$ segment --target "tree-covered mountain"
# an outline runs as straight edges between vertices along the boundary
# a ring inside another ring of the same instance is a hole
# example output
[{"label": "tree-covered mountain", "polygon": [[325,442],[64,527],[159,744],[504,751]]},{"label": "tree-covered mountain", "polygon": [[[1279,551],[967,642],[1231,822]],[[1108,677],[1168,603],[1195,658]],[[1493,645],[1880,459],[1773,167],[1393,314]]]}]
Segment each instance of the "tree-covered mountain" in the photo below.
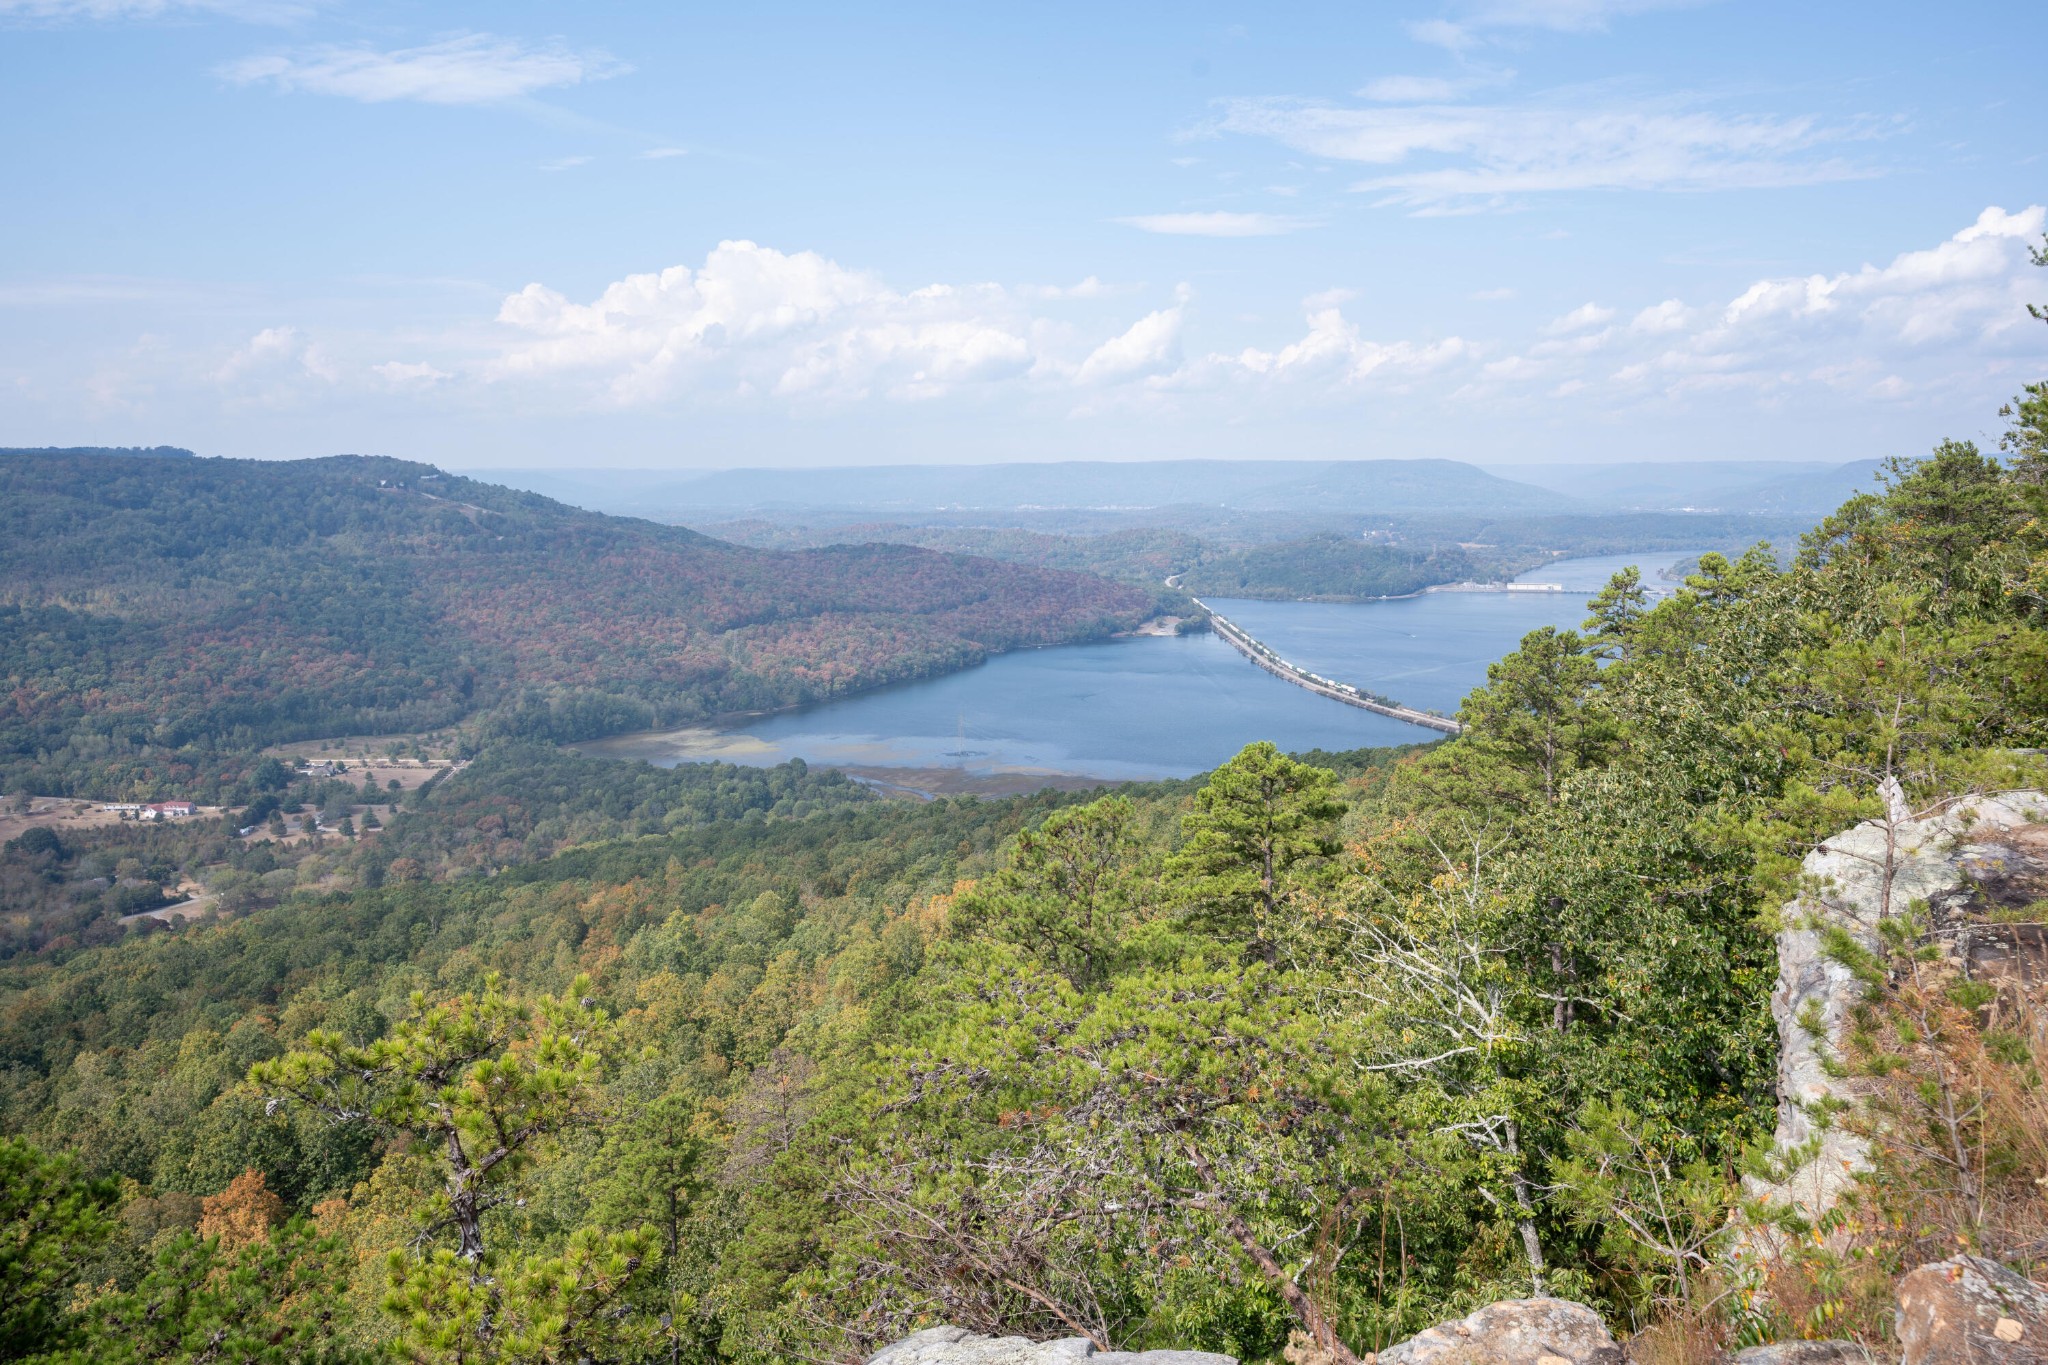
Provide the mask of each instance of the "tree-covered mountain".
[{"label": "tree-covered mountain", "polygon": [[1820,515],[1860,493],[1876,491],[1885,462],[1874,459],[1852,461],[1817,471],[1782,474],[1753,483],[1727,489],[1716,495],[1712,504],[1727,509],[1772,513],[1803,513]]},{"label": "tree-covered mountain", "polygon": [[913,545],[953,553],[965,553],[1009,562],[1095,574],[1137,583],[1156,584],[1196,563],[1215,548],[1193,535],[1171,529],[1140,529],[1089,536],[1063,535],[1009,527],[910,525],[888,521],[814,527],[751,518],[738,522],[702,524],[698,529],[722,539],[762,548],[791,549],[874,543]]},{"label": "tree-covered mountain", "polygon": [[198,795],[235,766],[219,757],[298,736],[414,730],[468,720],[494,732],[563,739],[798,702],[969,665],[1000,649],[1094,638],[1131,626],[1153,611],[1153,594],[1089,577],[897,546],[844,546],[789,554],[731,546],[680,528],[596,514],[401,461],[355,457],[293,462],[169,459],[115,453],[26,453],[0,458],[0,672],[9,682],[0,711],[0,768],[10,789]]},{"label": "tree-covered mountain", "polygon": [[152,447],[0,447],[0,457],[31,455],[50,456],[100,456],[195,459],[194,451],[180,447],[156,446]]},{"label": "tree-covered mountain", "polygon": [[1177,581],[1189,594],[1295,600],[1358,600],[1411,594],[1436,584],[1510,576],[1541,558],[1452,547],[1421,549],[1369,543],[1353,537],[1323,536],[1209,555]]},{"label": "tree-covered mountain", "polygon": [[1611,511],[1698,511],[1734,515],[1821,517],[1858,492],[1872,491],[1882,460],[1864,459],[1842,463],[1823,461],[1654,460],[1626,464],[1573,462],[1487,466],[1489,473],[1572,496],[1588,507]]}]

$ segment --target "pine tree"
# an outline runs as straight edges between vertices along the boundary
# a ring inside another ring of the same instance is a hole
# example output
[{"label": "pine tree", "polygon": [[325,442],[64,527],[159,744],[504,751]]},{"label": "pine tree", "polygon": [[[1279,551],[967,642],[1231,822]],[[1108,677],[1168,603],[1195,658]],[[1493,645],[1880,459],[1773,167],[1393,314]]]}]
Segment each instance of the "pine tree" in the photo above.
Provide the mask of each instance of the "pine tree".
[{"label": "pine tree", "polygon": [[1065,973],[1078,985],[1087,985],[1105,974],[1133,893],[1127,877],[1135,861],[1132,803],[1126,797],[1110,797],[1076,808],[1054,812],[1037,829],[1020,832],[1004,867],[955,901],[949,921],[956,934],[986,936],[1017,945]]},{"label": "pine tree", "polygon": [[1254,957],[1271,958],[1281,903],[1293,879],[1323,864],[1338,851],[1337,822],[1345,809],[1336,775],[1281,754],[1271,742],[1253,743],[1212,773],[1182,823],[1185,840],[1169,871],[1180,879],[1193,926],[1246,941]]},{"label": "pine tree", "polygon": [[1612,726],[1597,695],[1600,672],[1589,642],[1577,633],[1547,626],[1524,637],[1517,651],[1489,667],[1487,686],[1468,696],[1459,717],[1467,727],[1466,748],[1500,760],[1530,777],[1545,803],[1555,802],[1561,781],[1571,771],[1598,760],[1612,735]]},{"label": "pine tree", "polygon": [[117,1189],[113,1181],[87,1179],[76,1159],[68,1154],[48,1155],[14,1138],[0,1137],[0,1357],[18,1359],[63,1345],[76,1324],[67,1318],[66,1305],[86,1263],[112,1235],[115,1225],[111,1212]]},{"label": "pine tree", "polygon": [[[347,1123],[368,1123],[436,1154],[443,1184],[439,1196],[418,1211],[424,1227],[416,1250],[391,1252],[385,1310],[401,1322],[399,1350],[415,1363],[574,1360],[588,1343],[604,1339],[614,1347],[657,1330],[651,1320],[618,1312],[660,1255],[650,1228],[575,1230],[558,1256],[491,1246],[486,1216],[512,1200],[517,1180],[549,1138],[601,1120],[599,1084],[615,1028],[589,997],[590,980],[579,976],[565,996],[528,1001],[507,995],[493,975],[481,990],[435,1006],[415,992],[411,1014],[385,1038],[361,1047],[327,1030],[310,1031],[304,1049],[251,1068],[251,1081]],[[454,1246],[434,1243],[451,1232]]]}]

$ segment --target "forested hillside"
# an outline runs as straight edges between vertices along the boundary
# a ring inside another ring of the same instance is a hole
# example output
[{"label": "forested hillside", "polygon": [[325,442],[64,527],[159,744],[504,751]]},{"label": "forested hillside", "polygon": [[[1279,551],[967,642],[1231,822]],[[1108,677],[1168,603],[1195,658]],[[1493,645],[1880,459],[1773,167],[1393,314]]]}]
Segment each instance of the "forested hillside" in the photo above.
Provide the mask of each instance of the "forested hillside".
[{"label": "forested hillside", "polygon": [[1285,600],[1355,601],[1413,592],[1427,586],[1464,580],[1500,581],[1564,555],[1721,548],[1733,554],[1761,539],[1792,540],[1810,524],[1809,519],[1657,513],[1487,517],[1447,514],[1345,519],[1344,528],[1301,533],[1329,518],[1287,517],[1284,534],[1269,534],[1273,525],[1198,536],[1183,530],[1148,528],[1089,535],[1058,534],[1015,527],[863,522],[832,526],[797,526],[760,519],[700,525],[707,534],[761,548],[792,549],[880,543],[912,545],[1042,567],[1093,573],[1149,586],[1178,575],[1189,592]]},{"label": "forested hillside", "polygon": [[0,458],[0,672],[9,684],[0,712],[0,774],[9,790],[207,798],[240,782],[252,751],[275,741],[314,735],[408,731],[472,720],[486,733],[562,740],[796,702],[965,666],[1006,648],[1095,638],[1135,624],[1154,610],[1153,594],[1093,578],[887,545],[777,554],[731,546],[681,529],[594,514],[403,462],[355,457],[285,463],[32,451]]},{"label": "forested hillside", "polygon": [[1071,571],[1093,573],[1137,583],[1156,584],[1196,563],[1211,547],[1193,535],[1169,529],[1142,529],[1091,536],[1063,535],[1011,527],[917,526],[888,522],[866,522],[824,527],[790,525],[759,519],[699,526],[709,535],[760,548],[796,549],[867,543],[903,544]]},{"label": "forested hillside", "polygon": [[1509,577],[1542,558],[1460,548],[1420,549],[1365,543],[1354,537],[1326,536],[1207,556],[1177,582],[1191,594],[1300,600],[1356,600],[1411,594],[1440,583]]},{"label": "forested hillside", "polygon": [[[795,770],[730,811],[644,770],[614,807],[538,748],[485,758],[467,794],[425,800],[380,836],[422,870],[488,874],[299,893],[234,919],[0,967],[0,1109],[9,1135],[0,1219],[27,1256],[0,1263],[10,1355],[128,1360],[177,1335],[305,1360],[849,1360],[923,1323],[1228,1351],[1248,1360],[1351,1359],[1474,1305],[1539,1289],[1592,1303],[1659,1360],[1702,1361],[1725,1345],[1819,1331],[1883,1342],[1890,1274],[1964,1245],[2024,1267],[2041,1265],[2039,1024],[1956,994],[1913,1044],[1912,1074],[1964,1077],[1967,1142],[1900,1146],[1858,1184],[1859,1215],[1728,1282],[1730,1215],[1773,1119],[1775,920],[1806,849],[1893,799],[1920,810],[1973,791],[2048,782],[2048,394],[2021,407],[2003,462],[1953,442],[1838,511],[1781,567],[1775,553],[1704,557],[1683,591],[1653,607],[1629,574],[1609,584],[1582,632],[1537,631],[1465,703],[1463,736],[1393,760],[1344,759],[1348,778],[1255,744],[1206,779],[1102,796],[912,803],[847,800]],[[1908,969],[1843,958],[1880,985]]]}]

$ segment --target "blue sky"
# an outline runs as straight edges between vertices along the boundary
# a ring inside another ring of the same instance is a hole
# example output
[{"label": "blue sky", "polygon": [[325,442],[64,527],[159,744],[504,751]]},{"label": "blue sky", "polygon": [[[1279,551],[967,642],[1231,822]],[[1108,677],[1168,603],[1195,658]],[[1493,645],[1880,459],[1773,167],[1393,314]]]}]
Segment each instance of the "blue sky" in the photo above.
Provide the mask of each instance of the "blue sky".
[{"label": "blue sky", "polygon": [[2048,155],[2032,6],[1512,0],[1317,5],[747,6],[353,3],[349,0],[0,0],[0,444],[171,443],[231,456],[391,453],[450,465],[706,467],[1067,458],[1440,456],[1481,461],[1838,458],[1917,452],[1939,437],[1995,434],[1999,402],[2048,370],[2048,331],[2023,313],[2048,287],[2026,250],[2042,241]]}]

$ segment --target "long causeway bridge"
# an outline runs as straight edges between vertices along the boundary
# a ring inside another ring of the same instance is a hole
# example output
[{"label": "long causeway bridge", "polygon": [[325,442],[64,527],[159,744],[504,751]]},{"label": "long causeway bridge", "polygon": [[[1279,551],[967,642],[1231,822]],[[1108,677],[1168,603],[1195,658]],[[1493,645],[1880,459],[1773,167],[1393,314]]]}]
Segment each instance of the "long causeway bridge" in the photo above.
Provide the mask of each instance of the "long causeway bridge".
[{"label": "long causeway bridge", "polygon": [[[1321,677],[1287,661],[1227,618],[1210,611],[1210,624],[1216,634],[1258,666],[1279,678],[1322,696],[1417,726],[1452,735],[1462,733],[1461,723],[1437,713],[1413,708],[1367,694],[1352,686]],[[1205,610],[1210,610],[1200,599],[1192,599]]]}]

